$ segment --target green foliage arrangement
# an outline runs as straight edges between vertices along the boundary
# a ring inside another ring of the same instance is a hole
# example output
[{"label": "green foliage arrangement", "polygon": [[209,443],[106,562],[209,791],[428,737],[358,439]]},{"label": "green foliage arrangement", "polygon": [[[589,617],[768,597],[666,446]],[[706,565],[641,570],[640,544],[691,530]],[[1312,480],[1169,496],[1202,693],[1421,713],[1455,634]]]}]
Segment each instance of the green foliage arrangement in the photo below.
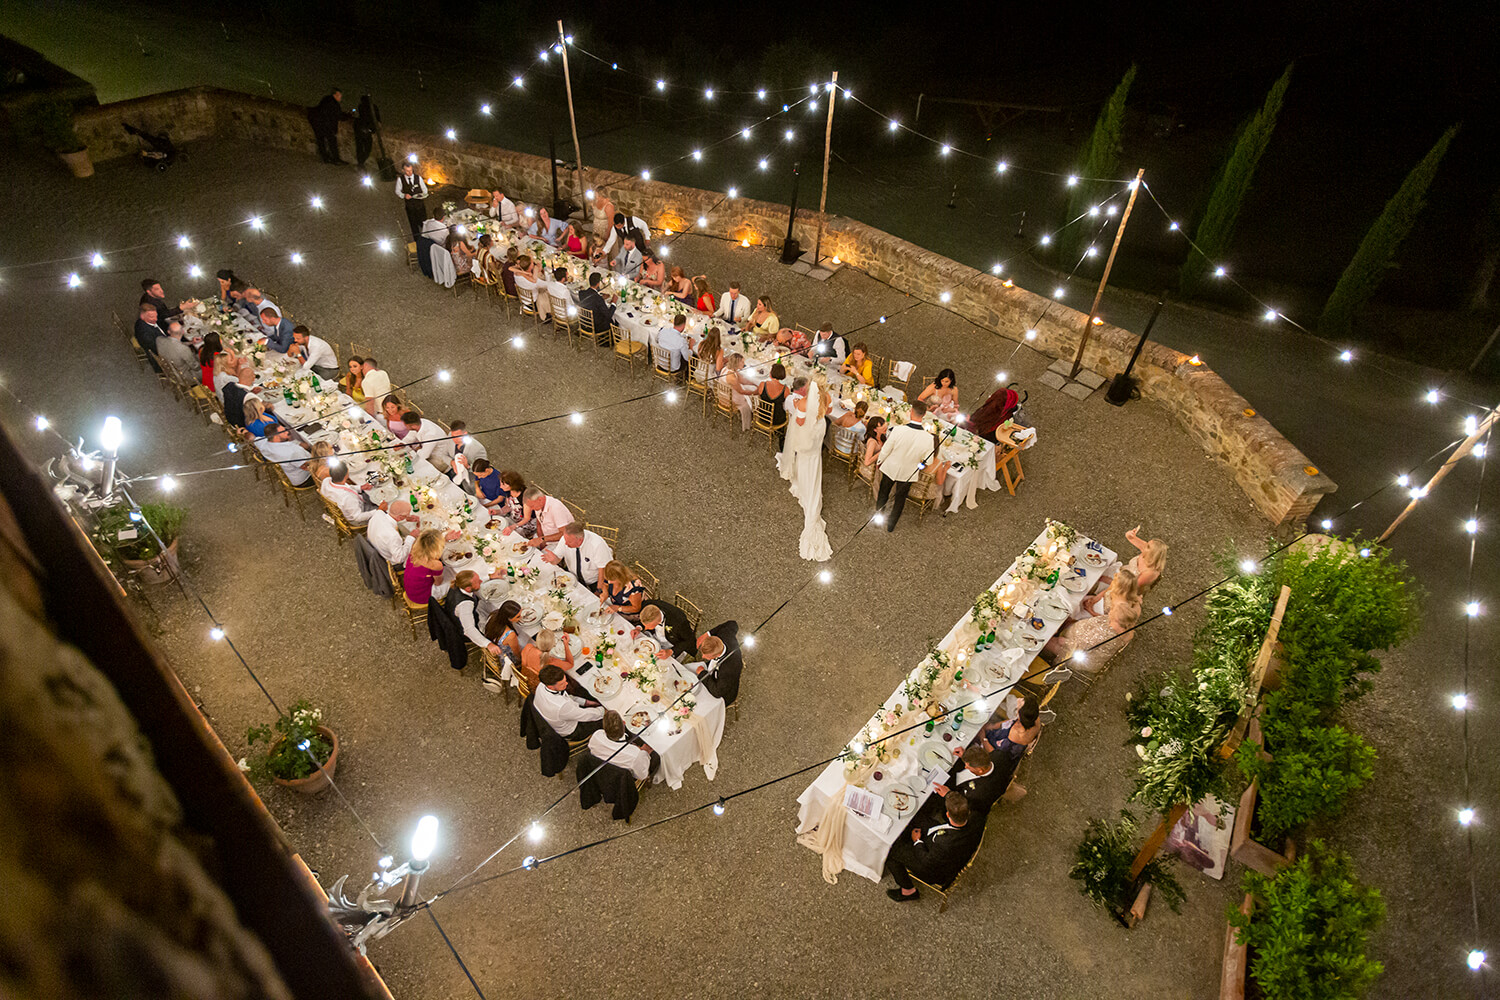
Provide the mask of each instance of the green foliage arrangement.
[{"label": "green foliage arrangement", "polygon": [[57,153],[82,151],[85,147],[75,131],[73,107],[67,101],[52,99],[37,99],[18,115],[17,131],[38,141],[47,149]]},{"label": "green foliage arrangement", "polygon": [[[161,555],[161,548],[146,527],[130,518],[130,509],[122,504],[100,511],[95,530],[96,536],[105,548],[113,548],[121,558],[148,561]],[[180,535],[182,525],[187,515],[185,508],[165,503],[151,503],[140,506],[141,515],[165,545],[170,546]],[[134,528],[139,532],[135,539],[118,540],[119,531]]]},{"label": "green foliage arrangement", "polygon": [[1257,898],[1255,907],[1248,916],[1231,907],[1229,920],[1251,952],[1249,972],[1265,1000],[1359,1000],[1384,969],[1365,954],[1368,939],[1386,915],[1379,892],[1358,882],[1348,857],[1313,840],[1308,852],[1272,878],[1248,871],[1242,885]]},{"label": "green foliage arrangement", "polygon": [[1348,336],[1354,313],[1371,298],[1392,266],[1399,247],[1414,226],[1425,205],[1425,195],[1459,126],[1455,125],[1448,129],[1409,174],[1368,231],[1327,301],[1317,324],[1319,333],[1331,337]]},{"label": "green foliage arrangement", "polygon": [[[1109,178],[1116,174],[1121,147],[1127,98],[1137,73],[1137,66],[1132,64],[1100,111],[1084,154],[1080,174],[1082,178]],[[1073,189],[1067,221],[1077,218],[1099,201],[1102,191],[1101,182],[1081,179]],[[1069,230],[1064,245],[1074,254],[1081,253],[1098,227],[1096,222],[1092,227],[1086,220]]]},{"label": "green foliage arrangement", "polygon": [[1193,294],[1203,287],[1211,261],[1220,259],[1228,249],[1244,201],[1249,192],[1254,174],[1273,134],[1291,77],[1293,66],[1289,65],[1267,94],[1262,106],[1240,129],[1231,153],[1221,168],[1201,219],[1195,230],[1193,241],[1202,252],[1190,251],[1179,273],[1179,284],[1184,293]]},{"label": "green foliage arrangement", "polygon": [[[323,718],[322,710],[314,707],[308,700],[302,699],[291,705],[287,714],[278,717],[272,726],[263,725],[248,727],[247,740],[253,752],[241,763],[252,779],[263,780],[271,778],[293,780],[309,777],[315,770],[314,759],[319,767],[327,763],[333,747],[319,731]],[[254,750],[258,744],[265,744],[261,750]]]},{"label": "green foliage arrangement", "polygon": [[1137,880],[1131,880],[1130,869],[1137,852],[1135,841],[1139,828],[1136,820],[1128,810],[1121,810],[1119,823],[1112,825],[1102,818],[1088,821],[1084,836],[1075,851],[1075,861],[1068,876],[1080,882],[1079,891],[1096,905],[1118,916],[1130,907],[1141,885],[1147,883],[1154,884],[1156,894],[1177,913],[1185,896],[1171,869],[1176,860],[1174,855],[1158,856],[1148,863]]}]

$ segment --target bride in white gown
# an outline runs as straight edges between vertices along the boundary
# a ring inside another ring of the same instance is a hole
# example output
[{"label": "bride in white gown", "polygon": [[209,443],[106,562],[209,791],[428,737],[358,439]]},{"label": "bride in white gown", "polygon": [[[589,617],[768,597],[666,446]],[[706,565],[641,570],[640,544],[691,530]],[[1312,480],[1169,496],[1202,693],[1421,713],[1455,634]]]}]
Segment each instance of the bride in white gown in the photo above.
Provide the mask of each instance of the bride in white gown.
[{"label": "bride in white gown", "polygon": [[821,513],[822,501],[822,451],[826,430],[827,398],[822,386],[816,382],[809,382],[804,389],[799,386],[789,397],[787,431],[784,447],[777,460],[781,477],[790,481],[790,492],[800,500],[804,510],[804,525],[799,544],[800,557],[812,561],[825,561],[831,558],[832,552]]}]

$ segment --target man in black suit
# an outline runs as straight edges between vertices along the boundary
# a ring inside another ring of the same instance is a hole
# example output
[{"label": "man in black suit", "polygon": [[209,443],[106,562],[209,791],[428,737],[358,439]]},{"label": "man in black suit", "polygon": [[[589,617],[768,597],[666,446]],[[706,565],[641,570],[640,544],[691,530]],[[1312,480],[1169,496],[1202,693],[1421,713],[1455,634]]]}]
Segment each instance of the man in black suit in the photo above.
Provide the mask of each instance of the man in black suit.
[{"label": "man in black suit", "polygon": [[727,704],[733,704],[737,699],[743,665],[742,654],[738,639],[737,621],[731,620],[717,626],[697,639],[698,662],[693,665],[696,672],[703,680],[703,688]]},{"label": "man in black suit", "polygon": [[948,821],[925,828],[917,827],[911,830],[910,839],[900,838],[892,845],[885,866],[895,880],[897,887],[886,891],[893,901],[906,902],[920,897],[912,878],[913,874],[931,885],[947,885],[971,860],[983,835],[984,817],[971,815],[967,799],[963,795],[949,794],[944,797]]},{"label": "man in black suit", "polygon": [[940,822],[946,798],[956,792],[962,794],[968,801],[971,813],[980,818],[986,818],[993,805],[1003,794],[1013,774],[1013,768],[1003,771],[993,763],[987,748],[977,742],[966,749],[961,759],[950,772],[948,780],[935,786],[935,795],[924,804],[918,815],[918,823],[925,821]]},{"label": "man in black suit", "polygon": [[137,342],[145,351],[153,369],[159,372],[157,340],[162,331],[158,324],[158,311],[156,306],[144,300],[140,306],[139,315],[134,327],[134,336]]},{"label": "man in black suit", "polygon": [[683,610],[668,602],[654,599],[643,602],[640,618],[642,632],[671,647],[674,656],[680,659],[697,648],[697,637]]},{"label": "man in black suit", "polygon": [[338,145],[338,129],[340,121],[354,117],[343,111],[341,104],[342,91],[335,86],[329,94],[324,96],[318,104],[308,109],[308,119],[314,133],[319,155],[325,163],[344,164],[348,162],[342,159]]},{"label": "man in black suit", "polygon": [[602,276],[597,270],[589,275],[587,288],[578,294],[578,302],[580,307],[590,312],[596,334],[602,336],[608,333],[616,307],[606,300],[601,290]]},{"label": "man in black suit", "polygon": [[142,295],[140,301],[142,305],[149,304],[153,305],[157,312],[157,323],[160,328],[161,332],[165,333],[168,323],[172,320],[181,318],[183,310],[180,306],[172,306],[167,302],[163,288],[160,282],[154,278],[146,278],[141,281]]}]

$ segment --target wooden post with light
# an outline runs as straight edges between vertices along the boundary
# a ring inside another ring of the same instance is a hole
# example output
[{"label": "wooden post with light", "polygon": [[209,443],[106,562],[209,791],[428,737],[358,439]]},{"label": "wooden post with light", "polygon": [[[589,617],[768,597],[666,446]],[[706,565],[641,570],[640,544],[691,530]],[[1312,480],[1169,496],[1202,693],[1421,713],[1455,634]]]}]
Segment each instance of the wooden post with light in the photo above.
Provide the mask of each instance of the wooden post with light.
[{"label": "wooden post with light", "polygon": [[567,51],[568,45],[562,20],[558,20],[558,44],[561,50],[562,65],[564,70],[565,88],[570,118],[570,123],[575,150],[575,169],[577,189],[581,203],[580,208],[585,209],[586,216],[592,212],[586,203],[588,187],[586,181],[582,159],[573,100]]},{"label": "wooden post with light", "polygon": [[1083,356],[1114,261],[1141,185],[1145,168],[1140,168],[1130,188],[1130,194],[1108,256],[1092,306],[1083,326],[1078,347],[1069,377],[1075,379],[1082,367]]},{"label": "wooden post with light", "polygon": [[828,100],[828,109],[825,132],[825,149],[823,163],[822,185],[820,199],[818,225],[814,251],[813,264],[816,265],[821,260],[821,240],[824,230],[826,215],[826,200],[831,154],[831,134],[834,108],[838,92],[837,81],[839,73],[835,70],[832,74],[827,94]]},{"label": "wooden post with light", "polygon": [[1482,437],[1489,433],[1490,429],[1500,415],[1500,407],[1493,408],[1458,447],[1443,465],[1420,490],[1413,495],[1409,503],[1379,537],[1377,541],[1384,542],[1409,515],[1421,499],[1426,496],[1448,473],[1460,460],[1470,454]]}]

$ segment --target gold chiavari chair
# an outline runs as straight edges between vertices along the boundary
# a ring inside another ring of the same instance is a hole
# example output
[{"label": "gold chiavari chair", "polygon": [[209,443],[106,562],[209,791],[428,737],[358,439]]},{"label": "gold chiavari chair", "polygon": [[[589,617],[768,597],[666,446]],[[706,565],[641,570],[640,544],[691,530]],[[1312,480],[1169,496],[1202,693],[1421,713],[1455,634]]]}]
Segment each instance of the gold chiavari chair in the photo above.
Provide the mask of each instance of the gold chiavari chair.
[{"label": "gold chiavari chair", "polygon": [[707,417],[710,404],[711,387],[713,374],[712,365],[712,359],[706,360],[695,357],[690,358],[687,367],[687,378],[685,389],[691,395],[699,395],[703,401],[703,417]]},{"label": "gold chiavari chair", "polygon": [[683,612],[694,632],[698,632],[703,617],[701,608],[695,603],[688,599],[680,591],[675,593],[673,603]]},{"label": "gold chiavari chair", "polygon": [[647,345],[642,341],[632,339],[616,322],[611,321],[610,336],[613,347],[613,357],[616,365],[623,361],[626,365],[629,372],[633,374],[637,360],[647,360]]},{"label": "gold chiavari chair", "polygon": [[332,521],[339,545],[342,546],[345,540],[365,531],[366,525],[353,523],[348,521],[342,510],[319,491],[318,495]]},{"label": "gold chiavari chair", "polygon": [[857,424],[849,427],[835,427],[826,447],[826,457],[835,464],[843,466],[847,475],[855,462],[863,459],[862,438],[856,430]]},{"label": "gold chiavari chair", "polygon": [[586,513],[585,509],[570,501],[562,497],[556,497],[563,502],[574,515],[574,520],[580,523],[586,523],[585,518]]},{"label": "gold chiavari chair", "polygon": [[406,243],[406,264],[409,270],[419,270],[418,244],[414,241]]},{"label": "gold chiavari chair", "polygon": [[675,385],[682,379],[679,370],[672,368],[674,360],[672,352],[653,342],[650,346],[650,352],[652,360],[652,377]]},{"label": "gold chiavari chair", "polygon": [[751,428],[753,434],[767,436],[769,449],[773,454],[776,450],[776,440],[778,428],[774,423],[776,416],[776,408],[781,405],[781,400],[773,401],[757,396],[754,401],[753,419]]},{"label": "gold chiavari chair", "polygon": [[584,522],[586,530],[592,531],[608,542],[612,550],[617,549],[619,540],[619,529],[615,527]]},{"label": "gold chiavari chair", "polygon": [[645,592],[645,599],[654,599],[659,592],[659,581],[657,576],[646,568],[640,561],[633,562],[630,568],[635,577],[641,581]]},{"label": "gold chiavari chair", "polygon": [[968,872],[973,865],[983,844],[983,830],[972,855],[968,861],[961,870],[945,883],[941,885],[934,885],[912,875],[911,877],[923,887],[937,894],[941,900],[940,913],[945,913],[948,908],[950,900],[950,894],[964,874]]},{"label": "gold chiavari chair", "polygon": [[730,424],[732,434],[737,434],[742,426],[740,416],[740,412],[733,399],[733,389],[725,377],[721,373],[720,377],[714,381],[714,414],[726,417]]},{"label": "gold chiavari chair", "polygon": [[908,378],[904,380],[898,377],[897,366],[898,362],[890,359],[883,359],[883,366],[877,367],[872,359],[872,373],[876,375],[876,381],[881,386],[895,386],[899,388],[905,393],[909,393],[910,380],[915,371],[908,373]]},{"label": "gold chiavari chair", "polygon": [[316,486],[310,478],[307,483],[297,487],[291,483],[283,467],[278,463],[269,463],[273,470],[283,490],[284,506],[291,507],[294,500],[301,520],[305,521],[306,515],[304,504],[304,497],[310,493],[317,494]]},{"label": "gold chiavari chair", "polygon": [[517,283],[517,297],[520,316],[530,316],[536,325],[540,325],[542,321],[537,298],[540,290],[535,285],[528,288]]}]

